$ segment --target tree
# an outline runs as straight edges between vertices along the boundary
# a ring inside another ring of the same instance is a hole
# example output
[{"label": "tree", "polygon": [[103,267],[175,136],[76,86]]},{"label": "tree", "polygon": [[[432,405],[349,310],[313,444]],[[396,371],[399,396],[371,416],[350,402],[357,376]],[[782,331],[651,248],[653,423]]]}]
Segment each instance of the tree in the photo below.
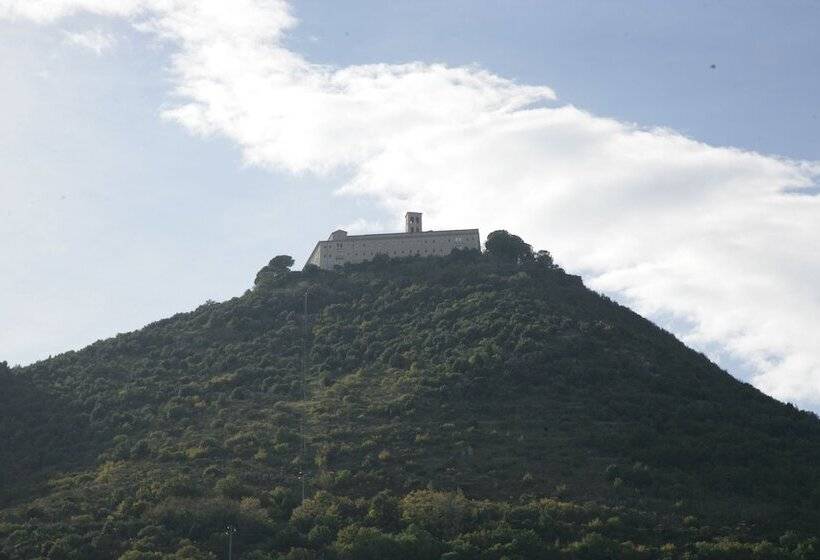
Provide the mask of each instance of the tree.
[{"label": "tree", "polygon": [[487,238],[485,245],[487,253],[503,261],[519,264],[533,260],[533,251],[531,246],[522,240],[519,236],[511,234],[505,230],[497,230],[490,233]]},{"label": "tree", "polygon": [[471,517],[474,508],[470,501],[460,492],[440,492],[428,490],[419,490],[406,495],[400,502],[402,518],[407,524],[416,524],[426,529],[432,533],[447,538],[452,538],[461,531],[466,521]]},{"label": "tree", "polygon": [[215,487],[216,492],[230,499],[236,500],[250,493],[249,489],[245,487],[237,477],[233,475],[228,475],[228,476],[216,482]]},{"label": "tree", "polygon": [[581,540],[572,543],[564,550],[574,558],[582,560],[606,560],[620,557],[620,550],[618,544],[598,533],[593,532],[585,535]]},{"label": "tree", "polygon": [[294,265],[295,261],[291,256],[287,255],[277,255],[269,262],[268,266],[271,270],[276,271],[282,271],[290,269]]},{"label": "tree", "polygon": [[291,256],[287,255],[277,255],[264,267],[257,273],[254,283],[257,287],[273,282],[287,275],[290,268],[295,262]]},{"label": "tree", "polygon": [[540,265],[546,268],[556,268],[553,258],[550,252],[546,250],[539,250],[535,256],[535,262]]},{"label": "tree", "polygon": [[405,558],[400,544],[392,535],[386,534],[377,528],[352,525],[340,530],[335,544],[335,548],[340,558],[354,560],[387,560]]},{"label": "tree", "polygon": [[389,531],[398,529],[399,523],[399,516],[400,516],[398,500],[387,491],[381,491],[373,497],[370,501],[367,517],[368,521],[380,528]]}]

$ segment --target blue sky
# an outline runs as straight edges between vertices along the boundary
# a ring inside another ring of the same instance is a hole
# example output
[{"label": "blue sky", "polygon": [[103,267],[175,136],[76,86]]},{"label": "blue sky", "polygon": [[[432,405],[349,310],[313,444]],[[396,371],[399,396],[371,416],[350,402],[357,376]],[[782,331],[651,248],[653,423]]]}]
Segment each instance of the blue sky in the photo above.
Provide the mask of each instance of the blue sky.
[{"label": "blue sky", "polygon": [[343,10],[330,2],[267,3],[243,0],[229,13],[178,10],[196,23],[189,29],[152,0],[104,3],[70,0],[46,3],[0,0],[0,196],[0,359],[24,364],[194,307],[206,299],[222,300],[242,293],[271,255],[287,252],[302,261],[315,241],[340,225],[364,231],[394,229],[407,205],[427,213],[427,227],[504,227],[551,251],[571,271],[584,274],[590,285],[643,312],[769,394],[820,410],[820,353],[812,346],[820,302],[813,280],[820,267],[816,176],[820,152],[818,3],[809,2],[684,2],[349,2]]},{"label": "blue sky", "polygon": [[298,2],[294,10],[302,21],[290,42],[314,61],[340,65],[417,60],[455,65],[478,64],[506,77],[525,83],[550,85],[562,99],[598,114],[650,125],[668,126],[710,144],[734,146],[799,158],[816,159],[820,156],[820,105],[816,100],[820,82],[816,61],[820,48],[816,33],[820,10],[816,2],[720,1],[664,2],[638,1],[558,2],[530,1],[457,1],[449,2],[354,2],[342,11],[328,3],[319,1]]}]

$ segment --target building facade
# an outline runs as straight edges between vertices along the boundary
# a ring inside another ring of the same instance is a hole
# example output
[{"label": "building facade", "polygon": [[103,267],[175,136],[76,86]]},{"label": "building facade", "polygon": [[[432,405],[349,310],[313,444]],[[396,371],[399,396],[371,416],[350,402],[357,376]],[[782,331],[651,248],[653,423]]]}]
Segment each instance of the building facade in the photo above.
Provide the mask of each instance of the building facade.
[{"label": "building facade", "polygon": [[355,263],[372,260],[378,253],[393,257],[448,255],[455,249],[480,249],[480,237],[478,229],[434,231],[422,231],[422,214],[417,212],[407,212],[405,218],[405,232],[399,233],[356,235],[349,235],[343,230],[335,230],[327,241],[319,241],[305,264],[312,264],[324,269],[330,270],[348,263]]}]

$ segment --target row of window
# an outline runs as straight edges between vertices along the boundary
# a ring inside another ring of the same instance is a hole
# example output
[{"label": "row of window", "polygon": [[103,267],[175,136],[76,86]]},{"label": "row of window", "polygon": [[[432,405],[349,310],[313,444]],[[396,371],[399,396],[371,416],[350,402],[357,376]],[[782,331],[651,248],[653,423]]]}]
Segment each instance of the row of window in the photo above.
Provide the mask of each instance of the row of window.
[{"label": "row of window", "polygon": [[343,261],[348,258],[356,259],[360,257],[365,258],[372,258],[379,254],[384,254],[390,256],[417,255],[418,256],[423,255],[440,254],[444,254],[443,251],[438,251],[418,250],[414,252],[410,251],[405,251],[397,251],[383,252],[379,251],[359,254],[360,253],[355,253],[352,255],[326,255],[325,258],[333,258],[338,261]]},{"label": "row of window", "polygon": [[[390,256],[407,255],[422,255],[422,254],[426,255],[430,254],[443,253],[438,251],[418,250],[414,252],[401,250],[402,251],[383,252],[375,251],[377,252],[363,253],[360,255],[363,257],[374,257],[378,254],[385,254]],[[337,259],[344,259],[346,255],[338,255],[334,257]],[[355,252],[351,256],[355,258],[360,256],[359,252]]]},{"label": "row of window", "polygon": [[[463,238],[458,237],[453,240],[448,240],[450,244],[454,243],[459,244],[463,243]],[[423,240],[424,244],[428,244],[429,243],[435,244],[437,240],[433,239],[431,240]],[[336,246],[337,249],[343,249],[345,244],[341,243],[337,243]],[[332,249],[332,246],[328,246],[329,249]],[[355,249],[355,242],[353,246]],[[403,240],[401,244],[404,244]],[[384,248],[381,245],[380,248]]]}]

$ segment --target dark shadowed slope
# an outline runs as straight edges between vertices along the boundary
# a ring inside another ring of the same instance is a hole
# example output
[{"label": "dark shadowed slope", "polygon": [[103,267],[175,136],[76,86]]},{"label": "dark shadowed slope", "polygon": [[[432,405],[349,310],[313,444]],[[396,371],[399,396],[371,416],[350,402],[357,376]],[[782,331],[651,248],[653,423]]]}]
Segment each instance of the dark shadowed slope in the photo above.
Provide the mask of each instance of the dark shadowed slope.
[{"label": "dark shadowed slope", "polygon": [[93,465],[93,456],[89,457],[85,441],[88,431],[88,424],[70,404],[55,392],[33,384],[25,376],[14,376],[5,362],[0,362],[0,506],[16,500],[27,500],[43,490],[43,485],[55,468],[78,467]]}]

